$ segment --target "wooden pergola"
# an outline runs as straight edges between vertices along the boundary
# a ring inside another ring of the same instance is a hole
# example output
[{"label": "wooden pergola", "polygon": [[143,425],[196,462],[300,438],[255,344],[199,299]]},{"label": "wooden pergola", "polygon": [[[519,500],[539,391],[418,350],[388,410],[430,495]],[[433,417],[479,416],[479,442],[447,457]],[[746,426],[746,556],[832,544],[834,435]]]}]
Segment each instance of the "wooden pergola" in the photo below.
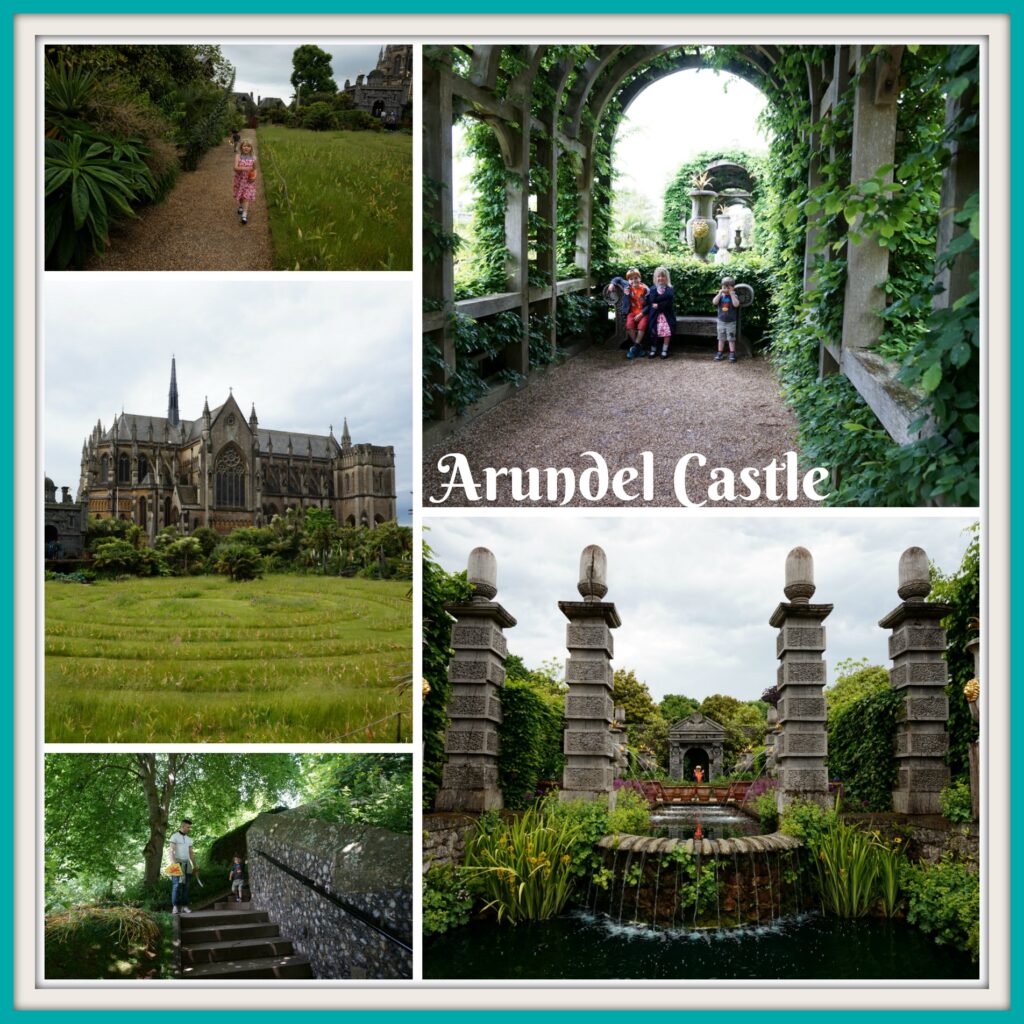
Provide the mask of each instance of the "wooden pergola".
[{"label": "wooden pergola", "polygon": [[[782,48],[770,45],[731,47],[729,60],[712,62],[713,47],[680,42],[664,45],[597,45],[581,63],[562,46],[558,60],[546,60],[550,45],[515,45],[520,70],[512,79],[501,74],[502,45],[467,45],[456,48],[467,58],[454,68],[451,47],[426,47],[423,76],[423,173],[435,186],[435,200],[425,200],[425,212],[446,235],[454,231],[452,126],[462,116],[476,117],[492,128],[510,179],[505,198],[505,286],[501,292],[455,302],[454,297],[454,256],[450,249],[423,265],[423,295],[431,310],[423,315],[424,334],[437,345],[445,363],[436,384],[443,390],[457,363],[451,316],[457,312],[478,321],[511,310],[523,320],[522,336],[501,355],[504,368],[524,377],[530,374],[529,327],[531,314],[550,315],[550,344],[554,350],[556,301],[563,294],[589,291],[595,284],[591,275],[594,225],[593,186],[598,171],[594,157],[603,122],[613,99],[623,111],[649,84],[678,71],[716,66],[762,87],[775,79]],[[851,181],[863,180],[894,160],[902,46],[833,45],[805,48],[807,136],[812,154],[807,186],[811,190],[822,182],[819,124],[846,89],[856,69],[865,66],[856,87],[853,123]],[[895,370],[871,350],[881,335],[889,250],[869,236],[859,245],[846,246],[848,264],[842,335],[820,346],[820,373],[845,373],[895,440],[905,444],[918,436],[909,430],[917,400],[894,381]],[[580,170],[575,183],[578,223],[575,244],[578,276],[557,280],[558,159],[566,153],[578,154]],[[956,230],[952,215],[978,187],[977,141],[953,156],[944,176],[937,252],[944,252]],[[456,411],[442,399],[425,411],[425,442],[437,441],[455,427]],[[970,288],[969,277],[978,268],[962,260],[946,276],[937,303],[950,304]],[[823,250],[814,218],[806,226],[804,288],[812,286],[815,258]],[[542,73],[554,98],[537,116],[532,108],[532,85]],[[508,397],[514,387],[499,385],[466,412],[472,417]],[[531,152],[550,187],[533,195],[519,183],[530,182]],[[975,89],[947,102],[947,120],[955,118],[964,104],[978,104]],[[543,228],[543,237],[530,237],[531,197]]]}]

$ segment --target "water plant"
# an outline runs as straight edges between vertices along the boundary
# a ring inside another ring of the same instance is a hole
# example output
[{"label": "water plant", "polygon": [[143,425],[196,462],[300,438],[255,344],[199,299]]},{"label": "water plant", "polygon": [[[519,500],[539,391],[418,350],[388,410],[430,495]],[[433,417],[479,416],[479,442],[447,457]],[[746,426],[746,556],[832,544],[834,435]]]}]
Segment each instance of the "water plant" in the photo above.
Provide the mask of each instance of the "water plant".
[{"label": "water plant", "polygon": [[546,799],[489,831],[476,831],[466,841],[465,872],[485,901],[484,910],[494,912],[498,921],[514,925],[525,920],[543,920],[561,912],[573,892],[574,880],[572,852],[578,839],[579,826],[570,816],[553,814],[551,801]]},{"label": "water plant", "polygon": [[824,911],[840,917],[861,917],[867,915],[872,908],[879,869],[879,860],[872,837],[856,827],[836,821],[823,835],[813,850],[819,894]]}]

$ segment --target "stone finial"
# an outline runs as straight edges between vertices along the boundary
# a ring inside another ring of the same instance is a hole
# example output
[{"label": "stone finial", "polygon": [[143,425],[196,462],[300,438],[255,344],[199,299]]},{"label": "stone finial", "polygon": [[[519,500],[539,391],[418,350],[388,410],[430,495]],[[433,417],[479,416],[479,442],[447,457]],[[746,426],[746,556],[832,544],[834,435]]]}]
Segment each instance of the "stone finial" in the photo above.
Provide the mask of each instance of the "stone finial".
[{"label": "stone finial", "polygon": [[578,590],[585,601],[599,601],[607,594],[607,556],[601,547],[597,545],[588,545],[581,554]]},{"label": "stone finial", "polygon": [[789,601],[795,604],[806,604],[816,591],[814,581],[813,558],[810,552],[804,547],[796,547],[790,551],[786,558],[785,571],[785,583],[784,592]]},{"label": "stone finial", "polygon": [[497,593],[496,584],[497,572],[495,555],[486,547],[476,547],[469,554],[467,578],[474,590],[474,597],[489,600],[493,599]]},{"label": "stone finial", "polygon": [[768,726],[775,726],[778,722],[778,714],[777,710],[774,706],[770,705],[768,706],[766,718]]},{"label": "stone finial", "polygon": [[928,558],[926,553],[922,548],[914,546],[906,549],[900,557],[899,566],[899,578],[898,595],[905,601],[921,602],[930,594],[931,587]]}]

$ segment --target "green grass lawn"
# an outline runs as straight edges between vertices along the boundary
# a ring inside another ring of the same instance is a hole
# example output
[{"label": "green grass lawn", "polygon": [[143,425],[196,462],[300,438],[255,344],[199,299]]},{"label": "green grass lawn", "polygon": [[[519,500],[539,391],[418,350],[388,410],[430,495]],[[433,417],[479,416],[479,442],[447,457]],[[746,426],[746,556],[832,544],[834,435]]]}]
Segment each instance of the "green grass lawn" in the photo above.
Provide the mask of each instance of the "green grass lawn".
[{"label": "green grass lawn", "polygon": [[314,131],[273,126],[258,128],[258,144],[277,270],[410,270],[412,266],[412,135],[394,132]]},{"label": "green grass lawn", "polygon": [[411,670],[411,606],[408,583],[311,576],[276,575],[249,583],[232,583],[223,577],[153,578],[79,585],[49,582],[45,586],[45,737],[47,742],[390,742],[411,740],[411,689],[401,683]]}]

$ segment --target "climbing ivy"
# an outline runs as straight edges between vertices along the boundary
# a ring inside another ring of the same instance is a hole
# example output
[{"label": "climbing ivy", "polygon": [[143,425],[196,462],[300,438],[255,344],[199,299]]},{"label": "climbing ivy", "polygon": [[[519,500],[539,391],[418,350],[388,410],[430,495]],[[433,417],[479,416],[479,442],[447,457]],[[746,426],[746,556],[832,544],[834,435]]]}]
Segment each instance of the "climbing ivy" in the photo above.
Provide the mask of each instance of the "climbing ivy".
[{"label": "climbing ivy", "polygon": [[879,812],[891,811],[891,793],[896,781],[896,765],[894,749],[897,722],[903,707],[903,698],[897,690],[885,689],[871,693],[847,705],[828,719],[828,764],[830,776],[842,780],[845,805],[851,809]]},{"label": "climbing ivy", "polygon": [[[802,449],[810,462],[840,469],[830,503],[868,505],[977,504],[978,454],[977,294],[967,295],[952,310],[931,314],[941,173],[948,160],[948,142],[965,138],[977,122],[969,111],[948,130],[943,124],[943,96],[976,82],[977,47],[909,47],[900,70],[904,78],[903,101],[898,109],[896,167],[879,169],[871,178],[850,184],[849,158],[854,93],[863,68],[857,69],[828,116],[819,123],[822,186],[809,193],[806,185],[810,159],[809,112],[805,96],[805,60],[819,60],[823,52],[814,48],[788,49],[763,87],[771,102],[763,118],[773,137],[767,171],[779,201],[769,205],[767,256],[775,268],[772,349],[784,397],[797,413]],[[848,245],[869,243],[849,226],[858,216],[892,252],[879,353],[897,361],[900,379],[922,395],[918,428],[931,421],[934,434],[902,447],[889,437],[851,383],[842,374],[818,379],[819,342],[840,341]],[[816,216],[825,251],[816,258],[816,286],[803,292],[803,249],[808,216]],[[968,258],[972,240],[961,235],[945,259]],[[961,214],[969,229],[978,227],[969,208]],[[895,174],[893,184],[883,181],[889,169]]]}]

